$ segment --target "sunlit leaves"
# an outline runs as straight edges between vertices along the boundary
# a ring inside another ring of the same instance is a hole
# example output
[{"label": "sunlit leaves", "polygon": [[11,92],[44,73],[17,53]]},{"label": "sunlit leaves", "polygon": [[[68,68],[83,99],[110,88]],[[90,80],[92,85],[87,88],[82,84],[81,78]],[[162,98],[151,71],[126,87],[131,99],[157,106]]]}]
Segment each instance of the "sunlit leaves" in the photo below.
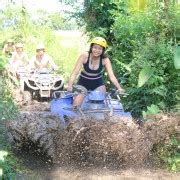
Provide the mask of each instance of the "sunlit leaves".
[{"label": "sunlit leaves", "polygon": [[138,87],[142,87],[149,79],[153,74],[153,68],[152,70],[151,66],[146,66],[140,71],[138,81]]},{"label": "sunlit leaves", "polygon": [[174,135],[173,135],[170,140],[170,144],[169,145],[171,148],[173,152],[173,154],[167,154],[168,157],[165,157],[165,160],[168,164],[170,170],[174,172],[178,172],[180,169],[180,152],[179,154],[178,150],[180,146],[180,142],[178,138]]},{"label": "sunlit leaves", "polygon": [[129,73],[131,73],[131,68],[129,64],[126,64],[116,59],[115,60],[118,65],[120,65],[125,68],[128,72]]},{"label": "sunlit leaves", "polygon": [[6,151],[2,151],[1,149],[0,154],[0,161],[4,161],[4,157],[8,155],[8,152]]},{"label": "sunlit leaves", "polygon": [[132,11],[135,11],[144,10],[146,6],[148,1],[146,0],[129,0],[129,6]]},{"label": "sunlit leaves", "polygon": [[178,46],[175,48],[174,57],[174,65],[176,69],[180,69],[180,46]]},{"label": "sunlit leaves", "polygon": [[151,106],[147,106],[147,111],[143,111],[143,118],[145,118],[146,119],[148,115],[155,115],[161,112],[160,111],[160,110],[158,106],[154,104],[151,104]]},{"label": "sunlit leaves", "polygon": [[0,167],[0,177],[2,177],[3,173],[3,171]]},{"label": "sunlit leaves", "polygon": [[2,151],[1,149],[0,154],[0,179],[3,175],[3,170],[1,166],[1,165],[4,161],[4,156],[5,158],[8,154],[8,152],[6,151]]},{"label": "sunlit leaves", "polygon": [[157,95],[161,95],[159,96],[165,97],[167,93],[167,87],[166,89],[165,85],[161,85],[156,87],[155,86],[152,90],[152,94],[153,93]]},{"label": "sunlit leaves", "polygon": [[0,56],[0,73],[3,69],[4,70],[6,64],[6,60],[5,57]]}]

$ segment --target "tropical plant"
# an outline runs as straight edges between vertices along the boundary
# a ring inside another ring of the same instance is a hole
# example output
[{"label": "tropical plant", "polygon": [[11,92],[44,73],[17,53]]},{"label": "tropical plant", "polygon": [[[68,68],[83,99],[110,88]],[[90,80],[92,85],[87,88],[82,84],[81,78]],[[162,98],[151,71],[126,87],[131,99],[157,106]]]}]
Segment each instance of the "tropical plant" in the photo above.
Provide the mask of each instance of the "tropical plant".
[{"label": "tropical plant", "polygon": [[160,166],[162,166],[164,164],[166,168],[173,172],[179,172],[180,170],[180,157],[179,148],[180,144],[179,135],[175,134],[168,140],[165,141],[167,141],[166,143],[162,142],[161,142],[153,148],[154,159],[156,163]]}]

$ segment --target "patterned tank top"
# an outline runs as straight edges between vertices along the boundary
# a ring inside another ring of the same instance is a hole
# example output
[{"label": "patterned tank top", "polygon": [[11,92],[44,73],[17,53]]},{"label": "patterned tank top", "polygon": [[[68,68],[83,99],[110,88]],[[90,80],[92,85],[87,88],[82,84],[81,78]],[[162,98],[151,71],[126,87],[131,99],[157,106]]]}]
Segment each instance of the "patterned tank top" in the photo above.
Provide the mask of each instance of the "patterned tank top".
[{"label": "patterned tank top", "polygon": [[80,75],[82,77],[86,79],[91,79],[93,80],[98,79],[102,77],[103,65],[102,63],[103,59],[104,58],[100,57],[99,66],[97,70],[90,69],[89,65],[90,61],[90,53],[89,53],[87,61],[84,65],[83,63],[83,69]]}]

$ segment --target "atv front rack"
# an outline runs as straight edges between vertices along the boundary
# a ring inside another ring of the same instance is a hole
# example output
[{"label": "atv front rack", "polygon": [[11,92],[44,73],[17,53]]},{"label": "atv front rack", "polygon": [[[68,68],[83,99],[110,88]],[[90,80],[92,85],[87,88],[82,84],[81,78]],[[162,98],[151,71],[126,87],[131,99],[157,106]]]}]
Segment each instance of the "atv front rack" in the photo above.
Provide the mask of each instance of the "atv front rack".
[{"label": "atv front rack", "polygon": [[107,113],[110,115],[108,116],[113,116],[114,112],[123,112],[123,109],[118,108],[114,108],[110,107],[109,109],[105,108],[99,109],[82,109],[79,107],[66,107],[62,109],[75,112],[80,112],[81,116],[83,113],[83,117],[85,114],[92,113]]}]

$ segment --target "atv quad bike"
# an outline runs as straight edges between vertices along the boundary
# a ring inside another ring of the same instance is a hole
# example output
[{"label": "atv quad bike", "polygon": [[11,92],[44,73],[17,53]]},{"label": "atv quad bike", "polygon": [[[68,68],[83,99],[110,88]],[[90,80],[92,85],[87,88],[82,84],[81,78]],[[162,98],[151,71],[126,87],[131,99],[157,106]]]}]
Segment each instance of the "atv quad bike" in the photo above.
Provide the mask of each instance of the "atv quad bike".
[{"label": "atv quad bike", "polygon": [[7,68],[7,72],[10,79],[14,87],[15,88],[19,89],[21,94],[23,95],[23,101],[26,103],[30,102],[32,99],[36,99],[47,98],[45,99],[51,98],[54,91],[59,91],[63,89],[64,83],[64,79],[60,76],[48,71],[48,69],[44,69],[37,71],[37,70],[30,73],[27,72],[24,66],[20,66],[15,72],[12,68]]},{"label": "atv quad bike", "polygon": [[47,69],[44,69],[40,71],[36,71],[21,78],[20,79],[20,86],[22,93],[23,91],[26,97],[27,95],[27,100],[37,99],[41,99],[44,98],[48,99],[52,98],[52,96],[53,92],[63,90],[64,85],[64,81],[63,77],[60,76],[48,71]]},{"label": "atv quad bike", "polygon": [[[77,95],[79,93],[83,93],[84,90],[82,86],[77,85],[74,92],[61,91],[57,91],[53,93],[54,99],[51,101],[50,105],[50,109],[51,113],[59,117],[62,122],[64,123],[67,118],[72,119],[70,118],[81,117],[84,119],[89,118],[91,118],[99,120],[104,120],[108,117],[114,116],[123,117],[127,118],[131,120],[132,118],[130,112],[124,112],[124,111],[120,98],[119,94],[115,90],[110,93],[105,93],[98,91],[89,91],[85,97],[85,98],[80,108],[73,107],[73,97]],[[116,95],[117,99],[113,98]],[[127,94],[122,94],[125,95]]]}]

